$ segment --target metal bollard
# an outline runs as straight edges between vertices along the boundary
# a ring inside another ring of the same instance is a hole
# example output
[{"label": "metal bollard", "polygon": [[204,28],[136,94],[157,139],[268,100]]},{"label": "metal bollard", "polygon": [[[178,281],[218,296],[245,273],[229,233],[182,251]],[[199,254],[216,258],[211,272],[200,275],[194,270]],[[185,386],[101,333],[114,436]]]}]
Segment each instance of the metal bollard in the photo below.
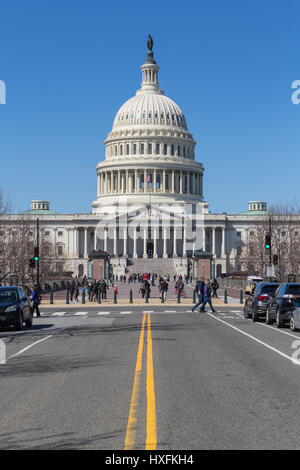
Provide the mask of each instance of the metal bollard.
[{"label": "metal bollard", "polygon": [[240,293],[240,304],[243,304],[243,292],[241,288]]},{"label": "metal bollard", "polygon": [[66,297],[66,304],[69,304],[69,290],[67,290]]},{"label": "metal bollard", "polygon": [[132,304],[133,302],[133,296],[132,289],[130,289],[129,302],[130,303]]},{"label": "metal bollard", "polygon": [[113,303],[116,304],[117,304],[117,293],[115,288],[114,291],[114,298]]},{"label": "metal bollard", "polygon": [[181,302],[180,295],[180,289],[178,289],[177,292],[177,303],[180,303]]},{"label": "metal bollard", "polygon": [[149,289],[146,289],[145,294],[145,303],[149,303]]},{"label": "metal bollard", "polygon": [[227,291],[225,288],[224,293],[224,304],[227,304],[228,303],[227,298]]},{"label": "metal bollard", "polygon": [[98,289],[97,296],[97,300],[98,304],[101,304],[101,291],[102,290]]},{"label": "metal bollard", "polygon": [[85,291],[83,291],[82,294],[82,304],[85,304]]},{"label": "metal bollard", "polygon": [[165,301],[165,293],[163,290],[161,293],[161,303],[164,303]]},{"label": "metal bollard", "polygon": [[50,299],[49,303],[52,304],[53,304],[53,292],[51,288],[50,293]]},{"label": "metal bollard", "polygon": [[196,289],[194,289],[193,294],[193,302],[195,305],[196,301]]}]

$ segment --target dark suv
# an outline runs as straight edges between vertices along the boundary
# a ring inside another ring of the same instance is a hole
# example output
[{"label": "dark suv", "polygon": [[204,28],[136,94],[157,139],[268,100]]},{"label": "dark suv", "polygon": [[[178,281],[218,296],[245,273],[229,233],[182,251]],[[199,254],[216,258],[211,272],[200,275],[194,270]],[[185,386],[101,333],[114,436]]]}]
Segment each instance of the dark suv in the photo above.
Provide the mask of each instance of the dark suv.
[{"label": "dark suv", "polygon": [[278,283],[269,283],[261,282],[256,285],[252,292],[248,293],[247,296],[244,307],[244,315],[246,319],[251,317],[253,321],[257,321],[261,317],[265,318],[267,306],[279,285]]},{"label": "dark suv", "polygon": [[30,298],[25,294],[25,290],[21,287],[17,286],[10,286],[8,287],[0,287],[0,327],[5,326],[9,326],[13,325],[17,330],[22,330],[24,322],[27,327],[32,327],[32,311],[31,307]]},{"label": "dark suv", "polygon": [[267,307],[266,318],[266,323],[271,324],[275,321],[277,328],[282,327],[284,323],[289,321],[292,312],[298,307],[300,307],[300,283],[284,283],[279,286]]}]

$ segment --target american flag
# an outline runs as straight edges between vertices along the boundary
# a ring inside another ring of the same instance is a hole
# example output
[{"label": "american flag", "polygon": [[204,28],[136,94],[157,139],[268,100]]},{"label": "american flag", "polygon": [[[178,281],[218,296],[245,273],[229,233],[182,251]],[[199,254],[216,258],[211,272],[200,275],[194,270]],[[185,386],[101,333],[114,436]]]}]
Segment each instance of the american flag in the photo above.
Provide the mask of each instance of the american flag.
[{"label": "american flag", "polygon": [[151,175],[149,174],[146,178],[146,182],[148,183],[151,182]]}]

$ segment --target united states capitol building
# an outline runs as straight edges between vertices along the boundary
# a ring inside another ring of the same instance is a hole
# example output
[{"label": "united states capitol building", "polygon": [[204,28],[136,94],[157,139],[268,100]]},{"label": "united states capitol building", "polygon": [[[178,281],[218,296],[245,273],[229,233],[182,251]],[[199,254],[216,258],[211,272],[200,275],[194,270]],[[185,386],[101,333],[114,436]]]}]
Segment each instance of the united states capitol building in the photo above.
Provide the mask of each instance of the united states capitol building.
[{"label": "united states capitol building", "polygon": [[180,107],[161,90],[158,80],[159,67],[156,63],[152,49],[153,43],[149,35],[147,59],[141,67],[142,83],[136,94],[121,106],[115,117],[112,128],[105,141],[105,159],[97,164],[96,198],[91,204],[92,210],[86,213],[72,214],[62,214],[51,210],[49,201],[39,200],[32,201],[31,209],[20,214],[6,216],[10,224],[16,223],[21,216],[35,221],[38,217],[40,226],[51,243],[59,247],[58,254],[64,262],[67,270],[78,276],[90,275],[90,257],[95,251],[108,253],[112,272],[116,274],[135,272],[154,272],[164,274],[186,274],[194,257],[209,254],[214,266],[215,275],[240,270],[241,242],[246,241],[256,220],[266,213],[266,202],[250,201],[248,210],[241,214],[211,213],[203,190],[204,164],[196,160],[195,149],[196,143],[188,128],[186,119]]}]

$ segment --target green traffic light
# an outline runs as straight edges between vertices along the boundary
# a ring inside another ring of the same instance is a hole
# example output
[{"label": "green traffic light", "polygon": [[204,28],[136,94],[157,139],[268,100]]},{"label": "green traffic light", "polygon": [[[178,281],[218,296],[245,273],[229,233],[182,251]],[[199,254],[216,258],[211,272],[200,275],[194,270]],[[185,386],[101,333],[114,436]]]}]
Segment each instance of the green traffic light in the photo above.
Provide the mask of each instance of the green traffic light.
[{"label": "green traffic light", "polygon": [[267,244],[265,247],[267,248],[265,249],[270,249],[270,245]]},{"label": "green traffic light", "polygon": [[38,259],[40,258],[36,256],[34,259],[36,261],[40,260]]}]

